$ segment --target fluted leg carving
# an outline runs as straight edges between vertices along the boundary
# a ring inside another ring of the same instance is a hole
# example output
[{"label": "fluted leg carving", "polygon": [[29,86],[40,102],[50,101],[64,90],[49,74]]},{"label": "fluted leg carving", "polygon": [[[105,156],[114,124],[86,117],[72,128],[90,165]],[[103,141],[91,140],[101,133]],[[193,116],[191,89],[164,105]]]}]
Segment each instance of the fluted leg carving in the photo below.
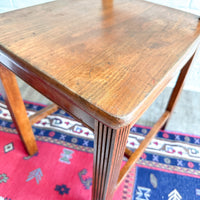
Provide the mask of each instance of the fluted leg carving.
[{"label": "fluted leg carving", "polygon": [[94,155],[93,178],[93,183],[92,200],[111,200],[113,196],[114,191],[117,181],[124,153],[126,145],[129,132],[129,127],[121,128],[117,130],[110,128],[100,122],[95,121],[95,140]]}]

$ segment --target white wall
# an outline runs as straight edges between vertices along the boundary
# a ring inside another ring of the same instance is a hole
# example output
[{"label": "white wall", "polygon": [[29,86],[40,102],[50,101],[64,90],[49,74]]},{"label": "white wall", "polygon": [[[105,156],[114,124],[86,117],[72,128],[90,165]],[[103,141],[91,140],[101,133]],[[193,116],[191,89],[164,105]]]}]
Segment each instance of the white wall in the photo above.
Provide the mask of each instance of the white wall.
[{"label": "white wall", "polygon": [[146,0],[148,1],[163,5],[175,8],[186,11],[190,12],[194,14],[200,15],[200,0]]},{"label": "white wall", "polygon": [[13,10],[22,8],[27,7],[34,5],[35,5],[48,2],[52,1],[54,0],[0,0],[0,13],[1,13]]}]

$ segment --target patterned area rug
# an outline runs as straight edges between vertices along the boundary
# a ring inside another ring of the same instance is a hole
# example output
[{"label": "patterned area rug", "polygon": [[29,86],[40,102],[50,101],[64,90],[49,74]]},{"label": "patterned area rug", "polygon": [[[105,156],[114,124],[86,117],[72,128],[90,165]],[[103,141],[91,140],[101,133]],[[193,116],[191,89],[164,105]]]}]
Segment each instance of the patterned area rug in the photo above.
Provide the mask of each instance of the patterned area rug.
[{"label": "patterned area rug", "polygon": [[[92,174],[93,162],[93,133],[72,118],[62,110],[60,110],[37,123],[33,127],[34,133],[36,137],[39,150],[38,154],[32,157],[28,157],[18,136],[13,124],[9,113],[1,97],[0,102],[0,186],[0,200],[57,200],[61,199],[76,200],[87,200],[91,199]],[[132,199],[134,171],[133,169],[126,178],[122,185],[118,189],[115,194],[114,199],[118,200],[125,199]],[[28,111],[28,115],[32,115],[38,110],[40,110],[43,106],[34,103],[24,102]]]},{"label": "patterned area rug", "polygon": [[[136,170],[136,174],[134,190],[133,195],[133,200],[199,200],[200,198],[200,145],[200,137],[187,135],[187,134],[168,132],[159,132],[156,137],[151,143],[146,150],[137,164]],[[149,133],[149,128],[137,126],[132,128],[132,132],[135,132],[135,134],[131,134],[129,141],[129,147],[131,145],[135,148],[137,148],[139,144],[144,138],[145,135]]]},{"label": "patterned area rug", "polygon": [[[62,110],[60,110],[37,123],[33,127],[39,149],[39,153],[31,158],[27,156],[11,120],[10,115],[0,96],[0,161],[0,200],[44,200],[48,199],[53,200],[65,199],[74,200],[87,200],[91,199],[93,148],[93,133],[72,118]],[[121,200],[125,199],[132,200],[200,200],[200,166],[199,162],[200,154],[200,137],[192,136],[186,134],[169,132],[159,132],[157,136],[151,143],[135,167],[128,175],[123,183],[115,194],[113,200]],[[149,127],[134,126],[131,130],[128,140],[127,146],[133,150],[137,148],[149,131]],[[28,115],[31,115],[44,106],[35,103],[25,102],[28,111]]]}]

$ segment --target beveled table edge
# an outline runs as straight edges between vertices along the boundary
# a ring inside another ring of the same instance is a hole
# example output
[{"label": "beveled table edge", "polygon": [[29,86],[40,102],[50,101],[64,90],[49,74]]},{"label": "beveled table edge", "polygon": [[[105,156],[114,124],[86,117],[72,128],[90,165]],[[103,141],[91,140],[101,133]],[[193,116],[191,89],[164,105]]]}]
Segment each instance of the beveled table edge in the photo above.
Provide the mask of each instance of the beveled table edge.
[{"label": "beveled table edge", "polygon": [[[57,104],[67,112],[81,121],[87,125],[92,129],[94,129],[94,118],[112,128],[117,129],[126,126],[130,124],[134,124],[155,100],[173,78],[183,67],[192,56],[195,52],[197,48],[200,43],[200,35],[197,38],[190,46],[184,54],[175,64],[171,69],[160,82],[151,92],[143,102],[134,109],[131,113],[125,114],[121,116],[115,115],[110,114],[91,104],[85,100],[78,96],[75,96],[71,91],[66,88],[62,86],[51,77],[44,74],[36,68],[31,65],[15,55],[0,45],[0,62],[10,70],[31,86],[48,98]],[[74,108],[70,108],[70,103],[71,105]],[[54,91],[55,95],[51,95]],[[62,103],[63,100],[67,103]],[[81,116],[77,116],[81,113],[82,112]]]}]

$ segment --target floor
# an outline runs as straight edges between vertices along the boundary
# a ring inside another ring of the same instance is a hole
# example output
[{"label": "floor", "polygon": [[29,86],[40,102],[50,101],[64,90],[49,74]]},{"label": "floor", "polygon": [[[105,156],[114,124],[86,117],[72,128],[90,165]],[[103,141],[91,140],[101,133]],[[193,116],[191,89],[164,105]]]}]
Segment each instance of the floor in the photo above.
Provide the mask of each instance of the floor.
[{"label": "floor", "polygon": [[[187,78],[185,86],[179,101],[169,122],[167,126],[168,130],[178,131],[198,135],[200,135],[200,87],[200,51],[196,53],[196,58],[194,61],[190,72]],[[166,106],[170,93],[175,83],[176,79],[172,80],[168,86],[152,105],[144,114],[141,118],[137,123],[143,125],[152,126],[162,114]],[[160,3],[160,4],[184,10],[188,12],[191,12],[200,16],[200,0],[149,0],[155,3]],[[51,0],[28,0],[24,1],[20,0],[1,0],[0,5],[0,12],[4,12],[41,3],[44,3]],[[23,98],[27,100],[31,100],[45,104],[47,104],[51,102],[45,98],[22,81],[19,78],[18,81]]]}]

